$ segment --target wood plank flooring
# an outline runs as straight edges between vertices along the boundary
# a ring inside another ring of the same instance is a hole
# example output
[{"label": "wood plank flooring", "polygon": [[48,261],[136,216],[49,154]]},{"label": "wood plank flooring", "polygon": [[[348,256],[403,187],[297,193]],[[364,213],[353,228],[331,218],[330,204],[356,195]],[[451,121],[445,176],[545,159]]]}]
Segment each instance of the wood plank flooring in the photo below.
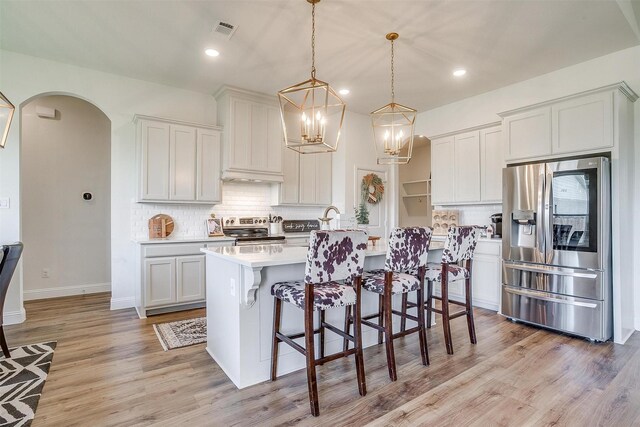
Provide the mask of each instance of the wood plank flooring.
[{"label": "wood plank flooring", "polygon": [[478,345],[469,344],[464,318],[452,321],[455,355],[446,355],[441,327],[436,326],[428,332],[431,366],[421,366],[417,335],[395,341],[398,381],[392,384],[388,379],[384,346],[368,348],[364,352],[368,394],[365,398],[358,395],[353,357],[317,368],[321,417],[310,417],[305,372],[300,371],[242,390],[236,388],[200,345],[163,352],[151,324],[205,315],[203,309],[156,316],[140,321],[133,309],[109,311],[109,294],[91,295],[26,302],[27,322],[5,328],[10,346],[57,340],[58,345],[33,426],[138,426],[325,425],[538,426],[623,426],[640,425],[640,334],[636,332],[625,346],[593,343],[510,322],[490,311],[475,309]]}]

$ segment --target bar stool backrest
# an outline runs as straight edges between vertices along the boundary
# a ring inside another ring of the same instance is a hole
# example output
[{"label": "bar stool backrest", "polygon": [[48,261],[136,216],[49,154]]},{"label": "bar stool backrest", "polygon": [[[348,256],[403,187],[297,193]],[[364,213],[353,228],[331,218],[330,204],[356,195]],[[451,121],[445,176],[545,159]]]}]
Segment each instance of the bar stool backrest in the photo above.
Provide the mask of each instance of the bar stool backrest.
[{"label": "bar stool backrest", "polygon": [[0,257],[0,325],[3,324],[2,318],[5,300],[10,283],[23,250],[23,244],[20,242],[10,245],[0,246],[0,251],[2,254]]},{"label": "bar stool backrest", "polygon": [[309,246],[305,271],[305,282],[313,284],[325,283],[329,281],[338,281],[342,280],[351,281],[356,277],[363,275],[365,252],[367,247],[368,237],[367,232],[360,230],[336,230],[332,231],[312,231]]},{"label": "bar stool backrest", "polygon": [[443,251],[442,258],[442,263],[456,263],[462,261],[472,259],[479,236],[478,228],[474,226],[451,226],[449,228]]},{"label": "bar stool backrest", "polygon": [[426,266],[429,246],[432,234],[432,228],[414,227],[407,228],[394,228],[390,234],[385,263],[385,270],[389,271],[402,273],[409,272],[415,272],[419,267]]}]

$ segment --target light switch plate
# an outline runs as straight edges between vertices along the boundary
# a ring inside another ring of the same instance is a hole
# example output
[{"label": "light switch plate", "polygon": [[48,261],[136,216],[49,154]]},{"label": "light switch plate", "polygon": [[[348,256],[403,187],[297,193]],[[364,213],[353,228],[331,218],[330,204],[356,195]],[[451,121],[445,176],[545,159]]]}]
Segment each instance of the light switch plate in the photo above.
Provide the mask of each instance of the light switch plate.
[{"label": "light switch plate", "polygon": [[9,209],[10,207],[10,198],[6,197],[2,198],[0,198],[0,209]]}]

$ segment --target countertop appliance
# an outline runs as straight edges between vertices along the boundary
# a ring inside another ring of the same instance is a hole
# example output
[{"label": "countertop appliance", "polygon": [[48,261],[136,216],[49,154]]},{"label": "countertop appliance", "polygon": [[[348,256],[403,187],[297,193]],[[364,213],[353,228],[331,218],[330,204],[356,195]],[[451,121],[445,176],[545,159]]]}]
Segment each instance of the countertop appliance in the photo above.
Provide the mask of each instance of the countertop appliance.
[{"label": "countertop appliance", "polygon": [[599,341],[605,341],[612,337],[611,239],[610,161],[605,156],[508,167],[503,170],[503,231],[502,314],[507,317]]},{"label": "countertop appliance", "polygon": [[501,238],[502,236],[502,213],[498,213],[491,215],[490,219],[493,225],[494,232],[493,235],[494,238]]},{"label": "countertop appliance", "polygon": [[223,229],[225,236],[236,238],[236,246],[274,244],[279,244],[284,243],[285,239],[284,235],[269,235],[269,217],[225,217],[222,219]]}]

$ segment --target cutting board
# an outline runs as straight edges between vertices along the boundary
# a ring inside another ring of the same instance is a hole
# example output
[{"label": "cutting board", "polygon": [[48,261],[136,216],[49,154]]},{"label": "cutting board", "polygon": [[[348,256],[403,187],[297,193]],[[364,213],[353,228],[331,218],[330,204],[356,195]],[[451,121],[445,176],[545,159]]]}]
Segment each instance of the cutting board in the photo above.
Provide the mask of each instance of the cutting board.
[{"label": "cutting board", "polygon": [[158,214],[149,219],[149,238],[151,239],[166,238],[173,232],[174,228],[174,222],[172,218],[168,215],[164,214]]}]

